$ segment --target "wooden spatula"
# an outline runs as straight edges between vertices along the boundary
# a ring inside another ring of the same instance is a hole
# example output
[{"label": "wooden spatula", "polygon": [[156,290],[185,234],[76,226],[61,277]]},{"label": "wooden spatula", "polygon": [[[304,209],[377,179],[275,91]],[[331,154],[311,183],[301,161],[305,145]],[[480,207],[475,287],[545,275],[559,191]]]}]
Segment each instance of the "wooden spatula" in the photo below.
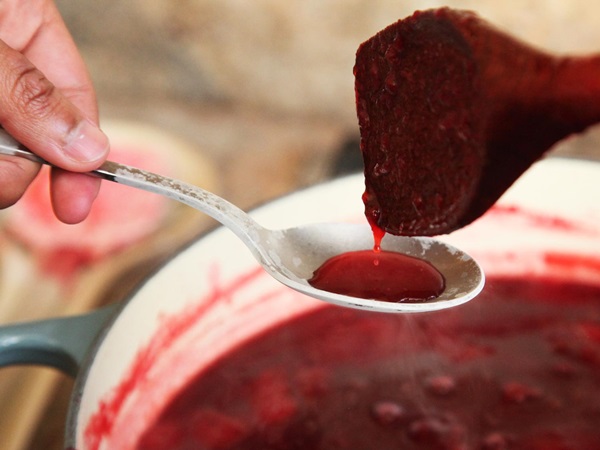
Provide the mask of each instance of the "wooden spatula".
[{"label": "wooden spatula", "polygon": [[365,201],[367,217],[386,232],[404,235],[433,235],[447,233],[468,224],[483,214],[520,175],[558,141],[600,121],[600,56],[578,57],[552,55],[533,48],[501,31],[473,13],[445,8],[419,12],[386,28],[360,46],[357,52],[355,70],[357,106],[366,179]]}]

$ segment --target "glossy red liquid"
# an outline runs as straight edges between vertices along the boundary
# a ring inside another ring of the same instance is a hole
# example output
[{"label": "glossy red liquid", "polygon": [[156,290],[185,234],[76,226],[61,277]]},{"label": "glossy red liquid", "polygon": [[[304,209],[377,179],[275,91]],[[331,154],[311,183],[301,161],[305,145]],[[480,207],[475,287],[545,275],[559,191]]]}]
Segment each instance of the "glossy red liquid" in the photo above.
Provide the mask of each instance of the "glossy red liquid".
[{"label": "glossy red liquid", "polygon": [[394,252],[381,251],[381,242],[386,233],[377,224],[375,216],[367,214],[367,218],[373,234],[374,242],[373,250],[349,252],[333,257],[328,260],[314,272],[313,276],[308,282],[316,288],[330,292],[361,298],[392,302],[414,302],[431,300],[439,296],[445,290],[445,280],[442,274],[432,265],[424,260]]},{"label": "glossy red liquid", "polygon": [[345,253],[334,257],[326,261],[314,274],[309,283],[318,289],[354,297],[392,302],[409,302],[430,300],[436,298],[445,290],[445,280],[438,270],[429,263],[420,259],[398,253],[382,251],[365,250]]},{"label": "glossy red liquid", "polygon": [[598,450],[600,444],[600,286],[559,282],[550,278],[534,279],[490,279],[479,301],[437,313],[418,315],[387,315],[328,306],[281,324],[233,350],[202,372],[174,397],[138,442],[138,449],[276,450],[385,449],[421,450],[458,449],[489,450]]}]

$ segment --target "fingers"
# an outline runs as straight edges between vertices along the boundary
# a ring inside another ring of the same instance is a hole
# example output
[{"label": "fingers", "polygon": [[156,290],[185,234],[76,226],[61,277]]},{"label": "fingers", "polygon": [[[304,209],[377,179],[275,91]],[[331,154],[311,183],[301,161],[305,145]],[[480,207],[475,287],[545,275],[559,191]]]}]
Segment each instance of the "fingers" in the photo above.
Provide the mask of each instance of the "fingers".
[{"label": "fingers", "polygon": [[[72,103],[38,70],[20,53],[0,41],[0,124],[19,141],[34,152],[58,167],[75,172],[84,172],[94,169],[106,158],[109,148],[108,139],[92,121],[86,118],[80,110]],[[59,173],[53,179],[52,189],[55,212],[59,219],[69,223],[77,223],[86,217],[99,188],[99,180],[83,179]],[[17,161],[13,158],[3,158],[0,162],[2,189],[0,196],[0,207],[9,206],[18,200],[37,172],[37,167],[26,161]]]},{"label": "fingers", "polygon": [[[62,221],[69,224],[75,224],[80,222],[86,218],[90,210],[90,206],[95,199],[99,191],[100,185],[100,180],[80,173],[68,172],[58,169],[53,169],[51,177],[52,188],[51,195],[52,205],[56,216]],[[72,191],[76,188],[76,193]]]},{"label": "fingers", "polygon": [[[97,126],[98,115],[95,93],[86,68],[60,15],[52,1],[46,0],[33,2],[8,0],[0,5],[0,124],[12,135],[32,151],[53,164],[65,170],[53,170],[51,189],[54,210],[59,219],[68,223],[77,223],[86,217],[97,194],[100,180],[67,172],[84,172],[97,168],[106,158],[109,148],[108,140]],[[18,200],[39,169],[35,164],[14,158],[0,158],[0,209],[10,205]]]},{"label": "fingers", "polygon": [[90,120],[68,99],[23,55],[0,41],[0,124],[18,140],[31,150],[53,164],[70,171],[82,172],[94,169],[106,158],[109,149],[108,140],[98,127]]},{"label": "fingers", "polygon": [[[9,15],[10,19],[2,19],[0,6],[0,38],[10,47],[20,52],[40,70],[69,101],[94,123],[98,123],[98,114],[96,97],[94,88],[86,66],[56,6],[52,0],[1,0],[0,5],[7,3],[13,3],[18,10]],[[24,40],[23,34],[29,37]]]},{"label": "fingers", "polygon": [[22,158],[14,157],[6,157],[2,156],[0,159],[0,210],[11,206],[19,200],[27,187],[35,177],[39,171],[39,165],[31,162]]}]

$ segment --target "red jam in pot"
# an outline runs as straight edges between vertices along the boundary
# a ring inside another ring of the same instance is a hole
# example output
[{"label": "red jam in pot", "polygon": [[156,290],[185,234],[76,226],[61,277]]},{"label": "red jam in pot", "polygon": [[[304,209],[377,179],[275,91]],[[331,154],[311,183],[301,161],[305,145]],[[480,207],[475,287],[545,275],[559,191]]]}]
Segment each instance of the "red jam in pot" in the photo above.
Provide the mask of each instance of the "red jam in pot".
[{"label": "red jam in pot", "polygon": [[138,449],[316,449],[441,449],[598,450],[600,444],[600,286],[563,282],[549,277],[536,279],[490,278],[479,300],[442,312],[413,315],[390,315],[326,306],[273,328],[238,347],[206,369],[177,394],[139,440]]}]

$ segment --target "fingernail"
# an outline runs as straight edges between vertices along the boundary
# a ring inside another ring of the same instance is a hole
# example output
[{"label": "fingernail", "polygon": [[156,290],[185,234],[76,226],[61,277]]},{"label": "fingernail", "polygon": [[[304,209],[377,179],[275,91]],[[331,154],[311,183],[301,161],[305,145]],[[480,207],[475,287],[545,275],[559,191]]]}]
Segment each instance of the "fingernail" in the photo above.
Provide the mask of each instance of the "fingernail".
[{"label": "fingernail", "polygon": [[79,162],[90,162],[98,160],[102,158],[107,154],[109,147],[109,142],[107,136],[94,124],[88,120],[83,120],[69,137],[67,142],[63,149],[66,155]]}]

